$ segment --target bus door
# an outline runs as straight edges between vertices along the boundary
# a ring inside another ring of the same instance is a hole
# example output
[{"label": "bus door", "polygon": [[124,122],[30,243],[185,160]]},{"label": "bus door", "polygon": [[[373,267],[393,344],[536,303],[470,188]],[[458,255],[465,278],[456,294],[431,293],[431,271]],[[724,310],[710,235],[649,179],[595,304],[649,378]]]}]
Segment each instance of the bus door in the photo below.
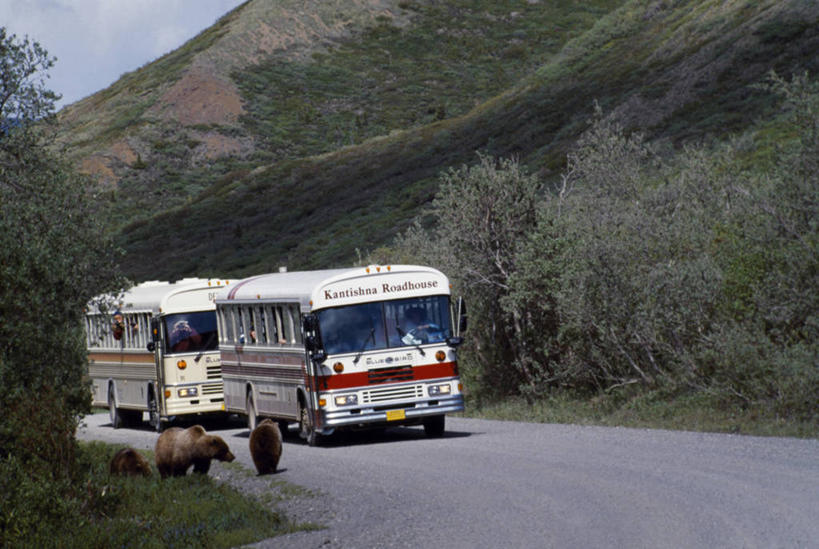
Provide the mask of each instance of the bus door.
[{"label": "bus door", "polygon": [[164,413],[166,409],[165,398],[164,345],[163,343],[164,337],[161,317],[151,317],[151,340],[148,344],[148,350],[154,353],[156,379],[153,392],[153,402],[149,402],[149,420],[154,427],[158,430],[160,429],[160,418]]},{"label": "bus door", "polygon": [[319,389],[318,384],[318,370],[320,366],[326,359],[326,354],[321,343],[318,328],[318,320],[315,314],[310,313],[304,316],[303,323],[304,337],[306,356],[305,360],[307,377],[306,382],[311,417],[314,430],[321,431],[321,414],[319,413],[318,398]]}]

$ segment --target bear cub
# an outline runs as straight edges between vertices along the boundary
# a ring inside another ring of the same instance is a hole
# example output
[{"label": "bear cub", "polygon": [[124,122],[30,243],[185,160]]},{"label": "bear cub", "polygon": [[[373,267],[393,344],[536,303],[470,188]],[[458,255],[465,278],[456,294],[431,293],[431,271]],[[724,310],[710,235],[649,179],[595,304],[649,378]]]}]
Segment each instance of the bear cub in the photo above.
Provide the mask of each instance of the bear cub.
[{"label": "bear cub", "polygon": [[251,433],[249,439],[249,446],[252,459],[257,469],[259,475],[275,473],[282,453],[282,435],[279,427],[277,423],[269,419],[263,419]]},{"label": "bear cub", "polygon": [[156,443],[155,454],[157,468],[163,479],[169,476],[185,476],[191,464],[195,473],[206,474],[209,470],[212,459],[230,462],[236,457],[231,453],[227,444],[221,437],[207,434],[204,428],[200,425],[195,425],[186,429],[179,427],[172,427],[161,433]]},{"label": "bear cub", "polygon": [[128,447],[120,450],[115,454],[110,463],[110,474],[114,475],[145,476],[150,476],[151,472],[149,464],[147,460],[143,455],[132,448]]}]

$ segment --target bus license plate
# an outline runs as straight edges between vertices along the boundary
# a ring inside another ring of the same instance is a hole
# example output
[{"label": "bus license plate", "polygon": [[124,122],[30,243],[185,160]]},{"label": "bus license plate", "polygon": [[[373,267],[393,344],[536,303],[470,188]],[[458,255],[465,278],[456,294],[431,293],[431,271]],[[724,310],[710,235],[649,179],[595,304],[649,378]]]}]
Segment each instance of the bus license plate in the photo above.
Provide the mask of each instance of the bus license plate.
[{"label": "bus license plate", "polygon": [[386,411],[386,417],[387,421],[392,421],[401,420],[405,419],[405,410],[401,409],[402,410],[390,410]]}]

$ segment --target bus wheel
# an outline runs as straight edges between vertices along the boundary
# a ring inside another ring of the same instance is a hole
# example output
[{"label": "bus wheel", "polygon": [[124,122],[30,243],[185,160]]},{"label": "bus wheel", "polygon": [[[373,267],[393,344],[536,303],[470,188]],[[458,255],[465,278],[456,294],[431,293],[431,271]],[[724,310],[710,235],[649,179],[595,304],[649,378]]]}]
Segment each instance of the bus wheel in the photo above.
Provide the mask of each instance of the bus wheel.
[{"label": "bus wheel", "polygon": [[423,421],[423,425],[425,433],[428,437],[435,438],[443,436],[445,429],[445,415],[439,415],[426,418]]},{"label": "bus wheel", "polygon": [[113,384],[110,383],[108,393],[109,417],[113,428],[118,429],[122,427],[123,423],[123,419],[118,410],[116,406],[115,393]]},{"label": "bus wheel", "polygon": [[312,447],[318,445],[319,441],[319,435],[314,428],[310,412],[304,404],[300,404],[299,423],[299,433],[301,438],[307,441],[308,445]]},{"label": "bus wheel", "polygon": [[247,420],[248,428],[251,433],[257,427],[258,423],[258,417],[256,408],[252,393],[253,392],[249,390],[247,394],[246,405],[247,416]]},{"label": "bus wheel", "polygon": [[158,409],[158,404],[153,391],[149,393],[148,407],[149,419],[149,425],[153,428],[158,432],[162,432],[162,424],[160,416]]}]

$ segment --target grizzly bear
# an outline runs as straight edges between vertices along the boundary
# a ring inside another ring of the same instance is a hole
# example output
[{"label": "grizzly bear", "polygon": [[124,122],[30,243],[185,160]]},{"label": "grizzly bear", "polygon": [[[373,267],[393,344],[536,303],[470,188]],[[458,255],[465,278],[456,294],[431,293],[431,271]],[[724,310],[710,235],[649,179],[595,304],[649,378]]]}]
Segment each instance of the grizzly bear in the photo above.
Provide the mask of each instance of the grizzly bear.
[{"label": "grizzly bear", "polygon": [[257,469],[259,475],[275,473],[282,453],[282,436],[278,424],[269,419],[264,419],[252,432],[249,438],[249,446],[252,459]]},{"label": "grizzly bear", "polygon": [[128,447],[120,450],[115,454],[110,463],[110,474],[115,475],[125,475],[134,476],[141,475],[146,477],[152,475],[148,461],[143,455],[132,448]]},{"label": "grizzly bear", "polygon": [[162,478],[170,476],[185,476],[191,464],[195,473],[205,474],[209,471],[211,459],[230,462],[236,458],[230,451],[225,441],[219,436],[207,434],[204,428],[200,425],[195,425],[186,429],[178,427],[172,427],[160,434],[156,443],[155,454],[157,468]]}]

